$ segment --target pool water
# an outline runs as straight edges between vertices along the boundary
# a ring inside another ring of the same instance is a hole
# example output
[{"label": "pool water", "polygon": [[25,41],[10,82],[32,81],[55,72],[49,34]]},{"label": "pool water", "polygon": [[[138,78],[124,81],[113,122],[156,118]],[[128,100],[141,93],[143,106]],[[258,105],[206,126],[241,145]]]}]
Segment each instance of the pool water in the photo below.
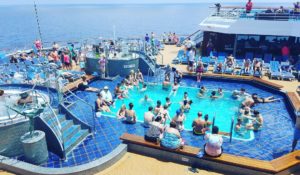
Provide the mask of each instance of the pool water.
[{"label": "pool water", "polygon": [[[183,94],[187,91],[189,99],[193,101],[191,108],[188,113],[184,113],[186,119],[184,122],[184,126],[185,130],[192,130],[192,123],[195,118],[197,118],[197,113],[202,112],[204,120],[204,115],[208,114],[209,118],[209,121],[213,121],[215,115],[215,125],[218,126],[220,131],[229,133],[230,131],[232,119],[233,118],[235,122],[238,116],[238,111],[241,104],[242,99],[236,100],[231,97],[231,92],[227,91],[223,92],[223,97],[218,99],[212,99],[209,97],[212,91],[217,89],[208,89],[208,90],[203,98],[198,98],[197,95],[200,89],[192,87],[179,87],[178,91],[175,95],[171,94],[170,96],[171,88],[168,90],[163,90],[161,85],[148,84],[146,91],[142,92],[140,91],[141,87],[135,87],[129,91],[129,98],[120,99],[116,100],[115,107],[111,109],[113,114],[116,114],[124,103],[127,107],[131,101],[134,105],[134,110],[136,111],[137,121],[143,122],[144,118],[144,114],[148,109],[149,106],[155,107],[157,100],[160,100],[162,105],[164,105],[166,101],[166,97],[170,97],[172,103],[169,109],[168,108],[171,120],[175,115],[177,110],[180,109],[183,99]],[[251,136],[250,131],[247,131],[243,134],[234,134],[234,138],[249,140]],[[150,98],[150,101],[146,102],[145,103],[144,99],[145,94]],[[169,123],[170,121],[166,122]]]}]

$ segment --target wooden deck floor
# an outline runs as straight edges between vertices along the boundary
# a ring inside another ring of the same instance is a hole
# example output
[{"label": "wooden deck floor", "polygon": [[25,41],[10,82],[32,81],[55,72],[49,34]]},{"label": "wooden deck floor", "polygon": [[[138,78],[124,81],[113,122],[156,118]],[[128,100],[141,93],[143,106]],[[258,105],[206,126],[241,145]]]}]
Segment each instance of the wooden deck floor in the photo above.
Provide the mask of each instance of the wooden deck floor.
[{"label": "wooden deck floor", "polygon": [[199,170],[198,168],[199,173],[194,173],[190,171],[188,166],[181,165],[170,162],[165,162],[158,160],[154,158],[143,156],[138,154],[130,153],[126,153],[122,159],[118,161],[118,162],[107,169],[103,171],[96,174],[97,175],[223,175],[221,174],[204,170]]}]

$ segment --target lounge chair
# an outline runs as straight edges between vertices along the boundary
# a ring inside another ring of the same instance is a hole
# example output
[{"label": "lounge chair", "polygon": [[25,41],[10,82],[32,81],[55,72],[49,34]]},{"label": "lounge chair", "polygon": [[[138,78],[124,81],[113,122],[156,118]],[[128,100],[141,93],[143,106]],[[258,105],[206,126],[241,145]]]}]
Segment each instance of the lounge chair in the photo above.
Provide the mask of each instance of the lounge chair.
[{"label": "lounge chair", "polygon": [[184,61],[185,54],[184,50],[179,50],[177,55],[175,59],[172,60],[172,63],[175,64],[180,64],[183,59]]},{"label": "lounge chair", "polygon": [[282,78],[280,65],[278,61],[270,61],[270,79],[271,79],[275,78],[280,79]]},{"label": "lounge chair", "polygon": [[281,66],[282,79],[283,79],[287,80],[286,79],[291,81],[296,79],[295,78],[295,77],[292,72],[291,66],[288,61],[284,61],[286,62],[281,62],[280,66]]}]

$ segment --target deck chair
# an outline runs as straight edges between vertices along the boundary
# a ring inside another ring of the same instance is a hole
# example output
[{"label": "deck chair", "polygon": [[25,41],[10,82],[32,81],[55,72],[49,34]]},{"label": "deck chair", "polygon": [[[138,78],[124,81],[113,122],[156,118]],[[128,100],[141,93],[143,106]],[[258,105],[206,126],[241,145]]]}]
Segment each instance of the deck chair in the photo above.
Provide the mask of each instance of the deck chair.
[{"label": "deck chair", "polygon": [[270,79],[277,78],[277,79],[281,79],[282,77],[281,72],[280,65],[278,61],[270,61]]}]

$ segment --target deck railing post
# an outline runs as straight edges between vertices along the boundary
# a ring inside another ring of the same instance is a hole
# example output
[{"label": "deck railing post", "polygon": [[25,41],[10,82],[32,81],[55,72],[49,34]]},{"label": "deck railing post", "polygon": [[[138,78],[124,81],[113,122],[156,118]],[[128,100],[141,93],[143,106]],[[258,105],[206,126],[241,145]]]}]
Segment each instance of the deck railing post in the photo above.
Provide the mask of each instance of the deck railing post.
[{"label": "deck railing post", "polygon": [[232,142],[233,128],[234,122],[234,118],[232,117],[231,125],[230,132],[230,144]]}]

